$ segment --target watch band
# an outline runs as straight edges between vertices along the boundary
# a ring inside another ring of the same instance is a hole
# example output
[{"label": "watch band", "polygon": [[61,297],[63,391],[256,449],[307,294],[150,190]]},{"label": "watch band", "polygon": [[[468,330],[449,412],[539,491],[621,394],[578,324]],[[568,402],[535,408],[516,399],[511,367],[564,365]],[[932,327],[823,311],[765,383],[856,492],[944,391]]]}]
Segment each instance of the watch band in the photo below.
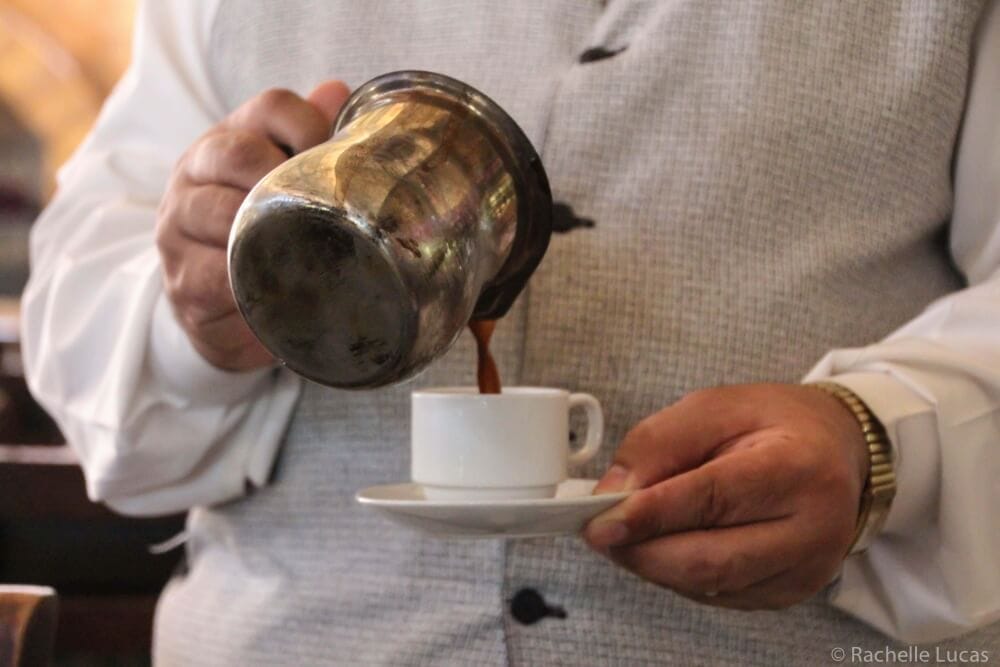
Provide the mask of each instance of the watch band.
[{"label": "watch band", "polygon": [[861,498],[854,538],[847,555],[859,554],[866,549],[883,526],[896,491],[896,484],[891,443],[882,424],[865,403],[850,389],[834,382],[822,381],[810,385],[834,396],[851,411],[863,432],[869,451],[869,471]]}]

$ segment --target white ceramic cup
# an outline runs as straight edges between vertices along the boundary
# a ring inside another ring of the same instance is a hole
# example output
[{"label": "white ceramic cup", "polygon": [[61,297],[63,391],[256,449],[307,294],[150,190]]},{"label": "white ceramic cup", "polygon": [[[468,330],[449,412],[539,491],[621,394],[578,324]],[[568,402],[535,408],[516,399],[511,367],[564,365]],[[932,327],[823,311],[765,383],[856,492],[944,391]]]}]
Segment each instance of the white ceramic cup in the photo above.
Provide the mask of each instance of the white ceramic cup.
[{"label": "white ceramic cup", "polygon": [[[551,388],[504,387],[501,394],[480,394],[476,387],[427,388],[412,394],[411,440],[412,452],[412,480],[423,487],[425,498],[448,500],[488,500],[553,497],[559,483],[567,478],[569,464],[581,464],[591,459],[599,450],[603,435],[603,415],[599,402],[592,395]],[[569,412],[575,406],[584,407],[587,417],[587,434],[580,449],[571,450],[569,440]]]}]

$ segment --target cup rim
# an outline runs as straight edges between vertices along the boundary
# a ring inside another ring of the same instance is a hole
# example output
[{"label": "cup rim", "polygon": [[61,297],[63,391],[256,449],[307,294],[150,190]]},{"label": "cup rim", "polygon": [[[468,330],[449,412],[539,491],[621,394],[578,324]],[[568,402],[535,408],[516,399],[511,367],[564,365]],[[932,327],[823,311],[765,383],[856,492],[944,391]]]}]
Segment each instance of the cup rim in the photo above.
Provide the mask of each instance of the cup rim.
[{"label": "cup rim", "polygon": [[550,387],[524,386],[502,387],[501,394],[480,394],[478,386],[443,386],[441,387],[428,387],[413,391],[411,395],[415,398],[446,399],[453,399],[466,397],[494,401],[528,396],[537,397],[558,397],[569,396],[570,392],[565,389]]}]

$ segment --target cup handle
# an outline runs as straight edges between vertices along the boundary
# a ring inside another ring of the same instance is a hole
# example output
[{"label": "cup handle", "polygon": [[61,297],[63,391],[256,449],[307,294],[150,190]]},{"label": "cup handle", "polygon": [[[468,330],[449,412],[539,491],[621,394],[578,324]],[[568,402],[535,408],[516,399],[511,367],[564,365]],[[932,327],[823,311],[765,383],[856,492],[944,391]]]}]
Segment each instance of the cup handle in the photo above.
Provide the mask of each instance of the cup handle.
[{"label": "cup handle", "polygon": [[572,393],[569,398],[569,408],[580,406],[585,409],[587,417],[587,435],[584,444],[580,449],[570,452],[569,463],[573,465],[583,464],[591,459],[598,453],[603,439],[604,423],[602,409],[599,402],[594,396],[584,393]]}]

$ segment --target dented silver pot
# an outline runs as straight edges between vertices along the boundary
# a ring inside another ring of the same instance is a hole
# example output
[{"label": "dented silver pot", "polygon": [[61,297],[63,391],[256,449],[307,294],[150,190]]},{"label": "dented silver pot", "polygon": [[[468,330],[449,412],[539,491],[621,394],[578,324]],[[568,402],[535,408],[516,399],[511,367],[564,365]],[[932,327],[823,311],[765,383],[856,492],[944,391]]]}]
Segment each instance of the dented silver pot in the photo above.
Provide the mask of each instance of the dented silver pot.
[{"label": "dented silver pot", "polygon": [[507,311],[544,254],[551,231],[551,196],[541,161],[525,135],[497,104],[468,85],[436,73],[405,71],[380,76],[357,89],[340,112],[332,139],[286,161],[263,178],[251,191],[236,216],[228,244],[230,285],[241,313],[262,344],[293,371],[324,385],[346,388],[376,387],[407,379],[445,352],[470,319],[497,319]]}]

